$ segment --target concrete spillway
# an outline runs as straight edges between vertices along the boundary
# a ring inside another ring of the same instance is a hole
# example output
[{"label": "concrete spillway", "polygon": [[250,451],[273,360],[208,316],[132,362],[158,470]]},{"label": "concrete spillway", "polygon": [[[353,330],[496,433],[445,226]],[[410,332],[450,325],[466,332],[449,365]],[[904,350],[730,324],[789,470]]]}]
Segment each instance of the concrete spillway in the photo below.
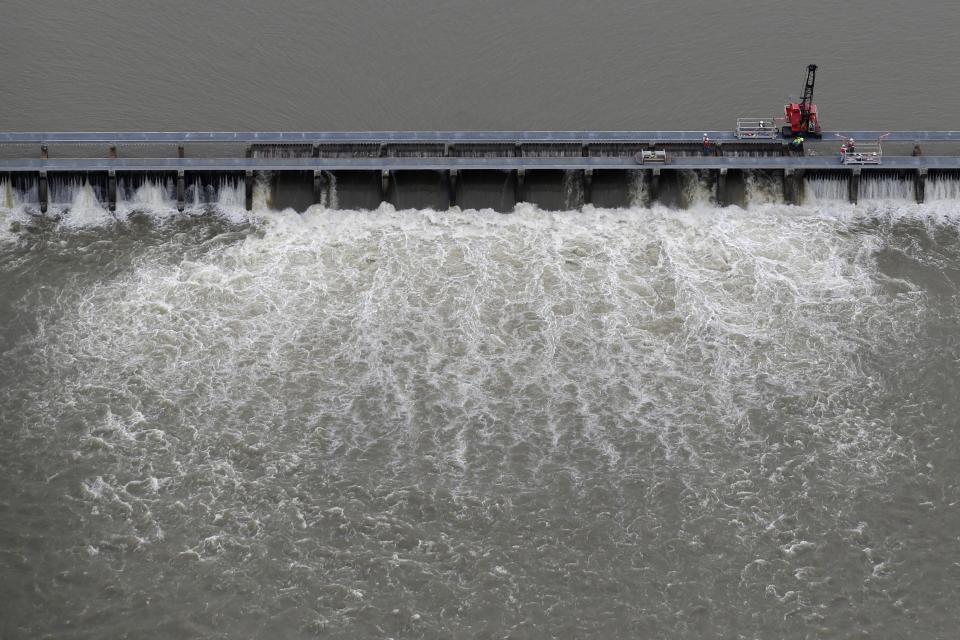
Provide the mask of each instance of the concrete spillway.
[{"label": "concrete spillway", "polygon": [[[960,178],[960,132],[896,132],[884,135],[884,144],[894,149],[874,165],[842,165],[833,150],[840,144],[831,134],[822,142],[808,141],[805,156],[780,139],[740,140],[731,132],[706,132],[713,142],[706,156],[701,132],[652,132],[142,132],[0,133],[0,176],[21,201],[35,202],[42,212],[76,184],[87,183],[97,199],[113,209],[119,200],[151,185],[153,197],[170,199],[180,208],[225,197],[251,209],[255,182],[268,191],[270,205],[303,210],[312,204],[368,209],[387,201],[401,208],[488,208],[510,210],[519,202],[532,202],[546,209],[575,208],[588,204],[617,207],[658,202],[682,205],[696,199],[688,195],[692,181],[717,205],[745,203],[751,185],[765,184],[791,204],[821,198],[842,189],[849,201],[885,197],[925,200],[928,175],[936,181],[938,194],[954,192],[944,185]],[[665,152],[666,162],[638,163],[639,154],[650,151]],[[880,132],[843,132],[861,141],[878,140]],[[921,143],[936,148],[936,155],[908,155]]]}]

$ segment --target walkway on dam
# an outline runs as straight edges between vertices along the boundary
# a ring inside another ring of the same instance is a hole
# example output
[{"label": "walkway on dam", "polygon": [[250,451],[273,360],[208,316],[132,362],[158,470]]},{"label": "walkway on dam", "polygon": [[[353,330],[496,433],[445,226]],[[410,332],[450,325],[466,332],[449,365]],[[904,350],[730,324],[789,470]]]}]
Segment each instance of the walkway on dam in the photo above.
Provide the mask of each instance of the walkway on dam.
[{"label": "walkway on dam", "polygon": [[[634,143],[699,142],[705,132],[715,142],[768,143],[782,141],[782,138],[770,139],[738,139],[732,130],[716,131],[693,130],[689,131],[482,131],[478,132],[448,131],[324,132],[0,132],[0,144],[140,144],[171,143],[323,144],[328,143],[584,143],[625,142]],[[960,142],[960,131],[825,131],[822,137],[826,140],[839,136],[865,141],[876,140],[883,136],[887,142]]]},{"label": "walkway on dam", "polygon": [[601,157],[387,157],[353,158],[117,158],[25,159],[0,160],[0,172],[161,171],[305,171],[318,170],[397,171],[412,170],[433,171],[456,170],[601,170],[605,169],[720,170],[727,169],[750,170],[820,170],[841,169],[849,171],[861,168],[865,170],[960,170],[960,156],[884,156],[880,164],[843,165],[836,156],[705,157],[697,156],[674,157],[669,163],[638,164],[632,157]]}]

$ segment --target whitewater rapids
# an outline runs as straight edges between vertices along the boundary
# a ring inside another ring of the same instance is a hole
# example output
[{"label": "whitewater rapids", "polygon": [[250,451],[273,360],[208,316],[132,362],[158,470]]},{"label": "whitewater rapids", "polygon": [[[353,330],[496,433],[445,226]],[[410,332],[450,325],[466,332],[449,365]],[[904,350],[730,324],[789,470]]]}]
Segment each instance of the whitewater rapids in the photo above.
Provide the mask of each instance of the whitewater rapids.
[{"label": "whitewater rapids", "polygon": [[[745,637],[946,637],[955,603],[960,438],[957,427],[959,249],[957,205],[881,201],[865,207],[844,205],[656,208],[549,213],[522,205],[510,216],[484,211],[260,211],[219,216],[102,214],[92,204],[40,222],[15,208],[0,213],[0,573],[0,636],[111,637],[118,629],[148,637],[705,637],[723,630]],[[168,207],[169,195],[153,191],[141,196]]]}]

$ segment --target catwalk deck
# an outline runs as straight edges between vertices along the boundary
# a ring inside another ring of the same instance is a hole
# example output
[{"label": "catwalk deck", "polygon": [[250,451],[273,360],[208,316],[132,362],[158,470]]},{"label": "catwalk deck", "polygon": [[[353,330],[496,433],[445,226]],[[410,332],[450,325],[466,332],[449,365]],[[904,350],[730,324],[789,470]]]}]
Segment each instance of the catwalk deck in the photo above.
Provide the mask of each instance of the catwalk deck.
[{"label": "catwalk deck", "polygon": [[835,156],[708,157],[690,156],[672,158],[669,163],[639,164],[632,157],[606,157],[415,157],[327,158],[118,158],[21,159],[0,160],[0,172],[170,171],[213,172],[252,171],[337,171],[342,170],[371,171],[518,170],[592,170],[615,169],[712,170],[732,169],[747,170],[784,170],[788,169],[817,170],[839,169],[888,170],[929,169],[960,170],[960,156],[884,156],[879,164],[858,166],[842,165]]}]

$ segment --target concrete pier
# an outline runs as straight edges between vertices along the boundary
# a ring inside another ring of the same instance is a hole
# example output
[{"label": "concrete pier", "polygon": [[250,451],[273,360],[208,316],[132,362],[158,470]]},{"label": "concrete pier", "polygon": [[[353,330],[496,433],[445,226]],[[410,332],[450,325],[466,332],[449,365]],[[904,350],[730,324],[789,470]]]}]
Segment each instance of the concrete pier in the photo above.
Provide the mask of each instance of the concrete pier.
[{"label": "concrete pier", "polygon": [[789,204],[800,205],[803,201],[804,182],[803,181],[804,175],[803,170],[795,169],[786,169],[783,174],[783,190],[785,202]]},{"label": "concrete pier", "polygon": [[176,181],[176,195],[177,209],[179,212],[183,212],[185,208],[185,176],[183,170],[178,170]]},{"label": "concrete pier", "polygon": [[244,191],[245,195],[245,209],[250,212],[253,208],[254,175],[253,171],[249,170],[244,173],[245,178],[244,183],[245,187]]},{"label": "concrete pier", "polygon": [[859,199],[859,194],[861,171],[860,167],[856,167],[850,172],[848,183],[848,198],[850,203],[857,204]]},{"label": "concrete pier", "polygon": [[382,170],[380,177],[380,202],[388,202],[388,194],[390,182],[390,170]]},{"label": "concrete pier", "polygon": [[457,186],[458,174],[457,170],[446,170],[448,198],[448,207],[451,208],[457,206],[458,201],[457,196]]},{"label": "concrete pier", "polygon": [[918,204],[924,203],[925,199],[927,171],[927,169],[919,169],[916,171],[914,184],[915,190],[915,199]]},{"label": "concrete pier", "polygon": [[38,176],[38,194],[39,206],[41,213],[46,213],[48,209],[49,194],[48,187],[48,177],[46,171],[41,171]]},{"label": "concrete pier", "polygon": [[716,179],[716,185],[715,198],[717,206],[725,206],[727,204],[727,180],[728,170],[725,168],[721,168],[718,172]]},{"label": "concrete pier", "polygon": [[112,212],[116,211],[117,197],[117,179],[115,171],[108,171],[107,192],[108,210]]}]

